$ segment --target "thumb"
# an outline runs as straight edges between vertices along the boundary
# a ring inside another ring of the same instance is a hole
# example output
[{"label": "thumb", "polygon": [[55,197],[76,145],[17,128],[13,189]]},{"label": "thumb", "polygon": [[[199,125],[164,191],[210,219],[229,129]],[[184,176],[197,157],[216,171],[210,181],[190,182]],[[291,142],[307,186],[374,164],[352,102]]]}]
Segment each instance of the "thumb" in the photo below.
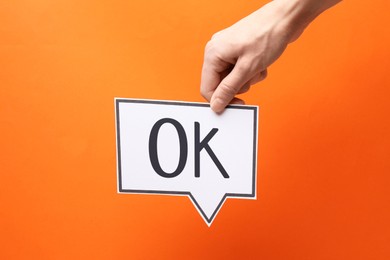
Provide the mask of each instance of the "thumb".
[{"label": "thumb", "polygon": [[211,109],[215,112],[219,113],[223,111],[228,104],[232,101],[235,96],[240,90],[244,84],[250,80],[252,76],[249,71],[249,67],[243,62],[238,61],[231,72],[223,79],[217,87],[212,96],[210,101]]}]

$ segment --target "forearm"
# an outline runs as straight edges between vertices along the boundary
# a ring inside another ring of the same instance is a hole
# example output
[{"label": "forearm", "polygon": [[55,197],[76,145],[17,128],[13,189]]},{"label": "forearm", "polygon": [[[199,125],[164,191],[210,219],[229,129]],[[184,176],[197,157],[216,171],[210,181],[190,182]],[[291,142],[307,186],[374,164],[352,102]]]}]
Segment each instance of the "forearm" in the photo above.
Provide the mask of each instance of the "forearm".
[{"label": "forearm", "polygon": [[319,15],[326,10],[333,6],[342,1],[343,0],[274,0],[273,2],[279,6],[281,10],[284,14],[285,20],[284,22],[285,28],[290,35],[290,42],[296,40],[301,34],[308,25]]}]

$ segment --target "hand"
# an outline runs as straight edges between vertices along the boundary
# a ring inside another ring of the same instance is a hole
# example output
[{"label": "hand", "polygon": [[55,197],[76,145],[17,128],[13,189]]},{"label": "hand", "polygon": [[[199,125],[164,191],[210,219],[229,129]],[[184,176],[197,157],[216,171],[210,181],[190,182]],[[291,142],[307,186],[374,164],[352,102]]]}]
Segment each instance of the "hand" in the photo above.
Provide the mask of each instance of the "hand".
[{"label": "hand", "polygon": [[273,62],[279,58],[286,48],[288,44],[298,38],[308,24],[321,12],[332,5],[338,2],[338,0],[305,0],[301,1],[287,0],[274,0],[230,27],[214,34],[212,38],[206,45],[201,81],[201,93],[203,97],[211,103],[211,108],[218,113],[222,112],[229,103],[238,104],[244,104],[244,101],[234,96],[247,92],[250,88],[250,86],[266,78],[267,74],[267,69]]}]

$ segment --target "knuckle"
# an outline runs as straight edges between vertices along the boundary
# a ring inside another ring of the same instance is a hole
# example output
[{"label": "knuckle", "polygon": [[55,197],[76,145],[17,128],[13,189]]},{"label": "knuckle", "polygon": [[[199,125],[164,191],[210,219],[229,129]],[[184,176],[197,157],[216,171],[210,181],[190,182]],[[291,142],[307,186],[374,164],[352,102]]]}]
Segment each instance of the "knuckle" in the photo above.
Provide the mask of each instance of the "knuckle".
[{"label": "knuckle", "polygon": [[242,87],[238,93],[239,94],[243,94],[249,91],[250,89],[249,83],[246,87],[245,85],[243,88]]},{"label": "knuckle", "polygon": [[267,70],[265,70],[261,72],[260,75],[259,81],[261,81],[267,78],[268,74]]},{"label": "knuckle", "polygon": [[234,87],[230,84],[227,82],[222,82],[219,87],[219,89],[220,97],[224,99],[228,99],[233,97],[236,93],[236,91]]},{"label": "knuckle", "polygon": [[244,92],[243,93],[247,92],[250,88],[251,85],[250,82],[248,82],[245,84],[244,85],[241,89],[240,91]]},{"label": "knuckle", "polygon": [[206,60],[210,59],[212,60],[216,57],[218,52],[218,48],[213,40],[211,40],[206,44],[204,54]]},{"label": "knuckle", "polygon": [[205,57],[216,57],[223,56],[223,55],[226,51],[226,44],[221,38],[221,32],[216,32],[212,37],[206,44],[205,47]]},{"label": "knuckle", "polygon": [[220,34],[220,32],[217,32],[213,34],[211,38],[213,40],[217,38]]},{"label": "knuckle", "polygon": [[250,73],[251,68],[251,64],[248,62],[241,62],[237,65],[237,69],[236,67],[238,73],[242,75],[247,74],[249,71]]},{"label": "knuckle", "polygon": [[206,43],[205,50],[206,52],[212,49],[214,44],[212,40],[210,40]]}]

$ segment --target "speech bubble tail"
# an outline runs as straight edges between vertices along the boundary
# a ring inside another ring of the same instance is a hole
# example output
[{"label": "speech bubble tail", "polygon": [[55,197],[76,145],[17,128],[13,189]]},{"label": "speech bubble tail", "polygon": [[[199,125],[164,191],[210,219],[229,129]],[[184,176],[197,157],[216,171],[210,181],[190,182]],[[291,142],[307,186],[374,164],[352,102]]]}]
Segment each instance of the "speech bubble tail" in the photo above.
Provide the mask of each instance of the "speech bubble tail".
[{"label": "speech bubble tail", "polygon": [[208,226],[210,227],[213,221],[224,203],[226,199],[226,194],[206,193],[203,190],[203,193],[192,193],[190,194],[190,198],[193,203],[200,214]]}]

